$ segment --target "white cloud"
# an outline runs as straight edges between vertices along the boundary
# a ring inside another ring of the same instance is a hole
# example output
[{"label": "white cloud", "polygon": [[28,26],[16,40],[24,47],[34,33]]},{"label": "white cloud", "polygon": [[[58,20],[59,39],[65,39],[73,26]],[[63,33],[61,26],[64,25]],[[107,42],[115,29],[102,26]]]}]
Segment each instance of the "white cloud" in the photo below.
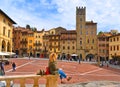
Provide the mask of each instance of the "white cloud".
[{"label": "white cloud", "polygon": [[[26,24],[30,24],[31,26],[36,27],[39,29],[46,28],[44,29],[49,29],[60,26],[64,27],[68,29],[75,29],[76,24],[76,6],[85,6],[86,8],[86,14],[87,18],[86,19],[87,21],[92,20],[98,23],[98,31],[108,31],[111,29],[118,29],[119,31],[120,25],[120,10],[119,5],[120,1],[116,0],[61,0],[50,0],[49,2],[46,0],[37,0],[33,2],[32,1],[28,3],[23,0],[16,0],[18,1],[10,0],[0,0],[0,8],[6,13],[21,26],[25,26]],[[36,12],[38,11],[39,13]],[[13,3],[14,1],[14,5]],[[21,4],[22,3],[24,4]]]}]

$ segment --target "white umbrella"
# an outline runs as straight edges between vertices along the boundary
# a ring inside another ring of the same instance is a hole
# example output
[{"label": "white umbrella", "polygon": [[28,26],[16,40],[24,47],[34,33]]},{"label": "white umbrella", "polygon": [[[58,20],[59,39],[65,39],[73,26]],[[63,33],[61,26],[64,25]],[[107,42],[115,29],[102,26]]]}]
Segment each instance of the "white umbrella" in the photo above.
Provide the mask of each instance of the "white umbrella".
[{"label": "white umbrella", "polygon": [[10,55],[8,53],[4,52],[0,52],[0,55],[3,56]]},{"label": "white umbrella", "polygon": [[10,55],[8,53],[4,52],[0,52],[0,56],[2,56],[0,58],[3,59],[4,57],[5,56]]},{"label": "white umbrella", "polygon": [[5,52],[10,55],[15,55],[17,53],[11,52]]},{"label": "white umbrella", "polygon": [[70,56],[79,56],[77,54],[73,54]]}]

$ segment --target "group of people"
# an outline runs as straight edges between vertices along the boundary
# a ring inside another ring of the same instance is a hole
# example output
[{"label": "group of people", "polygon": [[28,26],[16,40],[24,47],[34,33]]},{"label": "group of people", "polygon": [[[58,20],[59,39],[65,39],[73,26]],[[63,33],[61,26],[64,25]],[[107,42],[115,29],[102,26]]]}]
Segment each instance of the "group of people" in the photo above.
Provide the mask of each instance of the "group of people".
[{"label": "group of people", "polygon": [[[5,75],[4,64],[2,61],[0,64],[0,74],[1,76]],[[16,67],[16,66],[15,62],[12,62],[12,68],[13,70],[11,71],[15,71]]]}]

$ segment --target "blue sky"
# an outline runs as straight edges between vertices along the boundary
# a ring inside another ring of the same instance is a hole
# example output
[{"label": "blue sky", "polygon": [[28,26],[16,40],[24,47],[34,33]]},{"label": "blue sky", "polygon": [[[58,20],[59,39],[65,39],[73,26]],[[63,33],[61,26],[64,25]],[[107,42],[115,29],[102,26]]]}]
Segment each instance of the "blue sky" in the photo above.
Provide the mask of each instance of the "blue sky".
[{"label": "blue sky", "polygon": [[95,22],[97,22],[97,26],[98,32],[100,31],[107,32],[105,31],[109,31],[112,29],[118,29],[116,30],[120,31],[120,9],[119,5],[120,1],[118,0],[0,0],[0,9],[1,9],[17,23],[17,26],[20,26],[25,27],[27,23],[28,24],[32,27],[36,27],[39,30],[43,29],[48,30],[52,28],[58,27],[60,26],[70,30],[70,29],[75,30],[76,24],[76,6],[85,6],[86,8],[86,21],[90,21],[92,20]]}]

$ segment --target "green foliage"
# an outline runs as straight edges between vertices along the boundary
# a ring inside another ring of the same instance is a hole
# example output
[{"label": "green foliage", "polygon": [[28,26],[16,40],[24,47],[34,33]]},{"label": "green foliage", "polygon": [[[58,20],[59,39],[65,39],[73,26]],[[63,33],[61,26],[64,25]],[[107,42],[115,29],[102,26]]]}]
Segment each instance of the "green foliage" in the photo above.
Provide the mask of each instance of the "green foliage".
[{"label": "green foliage", "polygon": [[98,34],[99,35],[103,33],[101,30]]},{"label": "green foliage", "polygon": [[26,29],[31,29],[30,25],[28,23],[26,26]]}]

